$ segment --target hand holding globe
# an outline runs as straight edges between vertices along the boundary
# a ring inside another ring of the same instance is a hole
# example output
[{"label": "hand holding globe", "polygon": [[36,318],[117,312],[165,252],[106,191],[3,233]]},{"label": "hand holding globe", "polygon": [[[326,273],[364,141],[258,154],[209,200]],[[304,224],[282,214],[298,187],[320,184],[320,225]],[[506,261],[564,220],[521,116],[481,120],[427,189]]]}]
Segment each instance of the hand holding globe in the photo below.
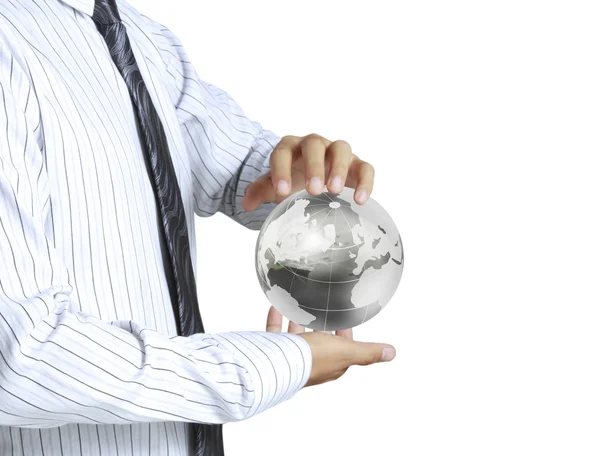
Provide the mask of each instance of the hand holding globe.
[{"label": "hand holding globe", "polygon": [[[287,332],[296,334],[306,340],[310,347],[312,356],[310,376],[305,386],[312,386],[335,380],[342,376],[352,365],[364,366],[382,362],[388,362],[394,359],[396,355],[395,349],[392,345],[381,343],[361,342],[353,340],[351,329],[336,331],[335,335],[319,331],[305,332],[305,328],[290,321]],[[282,332],[282,315],[274,308],[270,307],[267,319],[267,332]]]},{"label": "hand holding globe", "polygon": [[[402,245],[397,229],[388,214],[369,197],[373,189],[374,167],[353,154],[349,144],[343,140],[331,141],[313,133],[304,137],[284,136],[270,155],[270,170],[247,187],[242,202],[242,210],[253,211],[263,203],[281,202],[263,224],[256,248],[256,269],[263,290],[272,303],[267,320],[267,331],[282,332],[282,312],[290,320],[288,332],[297,334],[308,342],[312,355],[312,371],[306,387],[337,379],[352,365],[365,365],[392,360],[395,356],[395,348],[388,344],[358,342],[353,340],[351,327],[370,319],[386,305],[398,286],[403,265]],[[338,217],[347,219],[345,225],[338,225]],[[337,329],[334,335],[319,331]],[[303,324],[315,330],[306,333]],[[317,204],[327,211],[318,213]],[[325,183],[328,191],[323,193]]]}]

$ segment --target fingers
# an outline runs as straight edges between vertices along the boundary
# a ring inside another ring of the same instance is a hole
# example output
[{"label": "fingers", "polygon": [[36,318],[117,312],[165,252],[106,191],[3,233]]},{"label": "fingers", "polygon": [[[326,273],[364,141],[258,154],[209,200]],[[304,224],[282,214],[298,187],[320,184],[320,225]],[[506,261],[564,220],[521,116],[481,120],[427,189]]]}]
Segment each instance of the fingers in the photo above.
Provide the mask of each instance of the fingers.
[{"label": "fingers", "polygon": [[348,173],[348,186],[356,189],[354,195],[355,200],[357,204],[364,204],[372,193],[373,187],[375,170],[371,164],[362,160],[355,156],[353,157]]},{"label": "fingers", "polygon": [[290,192],[292,185],[292,178],[291,173],[294,151],[294,149],[299,138],[295,137],[287,136],[282,138],[271,154],[270,156],[271,182],[276,194],[280,197],[286,197]]},{"label": "fingers", "polygon": [[279,202],[292,193],[299,190],[304,185],[309,193],[316,196],[323,192],[325,184],[328,191],[339,193],[346,187],[355,188],[354,197],[357,204],[364,204],[372,193],[375,172],[373,166],[353,155],[350,145],[345,140],[330,141],[316,133],[303,137],[289,135],[282,138],[270,155],[270,171],[247,186],[245,195],[242,201],[242,209],[249,212],[256,210],[263,202]]},{"label": "fingers", "polygon": [[275,307],[271,306],[268,313],[266,327],[266,332],[282,332],[282,315]]},{"label": "fingers", "polygon": [[392,360],[395,355],[395,348],[389,344],[377,343],[354,342],[344,337],[337,337],[331,334],[320,334],[315,331],[299,335],[310,345],[312,357],[312,367],[309,379],[306,386],[314,385],[335,380],[345,373],[348,368],[353,365],[367,365]]},{"label": "fingers", "polygon": [[308,192],[313,195],[318,195],[322,193],[323,189],[325,173],[325,155],[328,145],[326,139],[316,134],[312,134],[305,137],[301,144],[301,151],[304,162],[304,168],[306,183],[306,187]]},{"label": "fingers", "polygon": [[335,335],[351,340],[353,340],[353,333],[352,328],[348,328],[350,329],[338,330],[335,333]]},{"label": "fingers", "polygon": [[300,334],[305,332],[306,328],[292,321],[289,321],[288,330],[289,333]]},{"label": "fingers", "polygon": [[328,190],[334,193],[339,193],[343,190],[346,180],[350,164],[353,156],[350,144],[342,140],[339,140],[332,142],[327,150],[327,155],[329,159],[330,163],[329,175],[327,181],[327,186]]}]

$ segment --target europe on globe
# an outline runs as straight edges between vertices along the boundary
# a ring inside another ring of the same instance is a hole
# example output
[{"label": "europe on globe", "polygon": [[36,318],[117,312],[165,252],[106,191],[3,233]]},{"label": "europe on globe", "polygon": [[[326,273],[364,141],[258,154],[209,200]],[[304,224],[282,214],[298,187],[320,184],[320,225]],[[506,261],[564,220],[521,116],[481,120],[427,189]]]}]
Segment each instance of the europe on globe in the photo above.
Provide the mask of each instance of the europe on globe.
[{"label": "europe on globe", "polygon": [[275,207],[263,224],[258,236],[255,252],[255,267],[262,289],[273,306],[291,321],[312,329],[332,331],[354,327],[374,317],[390,300],[398,288],[403,269],[404,261],[402,242],[397,228],[389,214],[371,197],[362,206],[354,202],[353,189],[345,188],[339,195],[326,191],[316,197],[304,190],[289,196]]}]

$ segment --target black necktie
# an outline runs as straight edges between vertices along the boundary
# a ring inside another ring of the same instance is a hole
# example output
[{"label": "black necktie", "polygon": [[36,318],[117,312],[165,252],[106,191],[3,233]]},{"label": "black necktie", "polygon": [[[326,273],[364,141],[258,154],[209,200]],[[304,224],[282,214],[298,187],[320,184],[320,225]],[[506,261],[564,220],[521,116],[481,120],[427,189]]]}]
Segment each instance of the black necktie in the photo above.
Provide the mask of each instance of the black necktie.
[{"label": "black necktie", "polygon": [[[186,220],[181,195],[169,150],[165,132],[138,67],[125,28],[121,21],[115,0],[96,0],[93,16],[94,21],[98,30],[104,38],[113,61],[127,84],[134,107],[142,139],[142,144],[162,222],[162,240],[168,247],[168,255],[164,255],[164,265],[174,312],[178,325],[178,335],[187,336],[204,331],[197,300],[196,287],[192,266]],[[221,425],[213,425],[190,423],[190,433],[197,456],[220,456],[224,455]]]}]

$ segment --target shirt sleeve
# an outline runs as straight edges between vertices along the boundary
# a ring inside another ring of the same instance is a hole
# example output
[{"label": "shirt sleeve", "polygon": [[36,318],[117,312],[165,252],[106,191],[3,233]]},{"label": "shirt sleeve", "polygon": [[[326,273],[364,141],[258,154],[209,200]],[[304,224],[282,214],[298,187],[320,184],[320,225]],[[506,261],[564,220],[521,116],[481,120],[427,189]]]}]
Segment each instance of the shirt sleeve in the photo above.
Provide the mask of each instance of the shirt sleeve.
[{"label": "shirt sleeve", "polygon": [[32,428],[53,427],[70,423],[109,424],[129,424],[133,422],[174,421],[221,423],[246,419],[294,395],[307,382],[311,367],[310,346],[298,335],[255,331],[218,334],[199,334],[188,337],[169,337],[132,320],[104,321],[88,313],[71,311],[72,278],[59,253],[49,241],[44,229],[49,197],[49,177],[46,172],[38,99],[22,60],[16,58],[0,44],[0,425]]},{"label": "shirt sleeve", "polygon": [[244,212],[241,203],[247,186],[270,169],[269,164],[270,154],[281,139],[277,134],[262,127],[259,122],[249,119],[235,100],[222,89],[200,79],[179,39],[168,29],[160,24],[162,37],[168,49],[162,48],[163,58],[167,66],[168,74],[173,78],[177,93],[176,110],[190,159],[193,176],[196,215],[209,216],[218,211],[225,214],[237,222],[253,230],[258,230],[276,204],[266,202],[252,212]]}]

